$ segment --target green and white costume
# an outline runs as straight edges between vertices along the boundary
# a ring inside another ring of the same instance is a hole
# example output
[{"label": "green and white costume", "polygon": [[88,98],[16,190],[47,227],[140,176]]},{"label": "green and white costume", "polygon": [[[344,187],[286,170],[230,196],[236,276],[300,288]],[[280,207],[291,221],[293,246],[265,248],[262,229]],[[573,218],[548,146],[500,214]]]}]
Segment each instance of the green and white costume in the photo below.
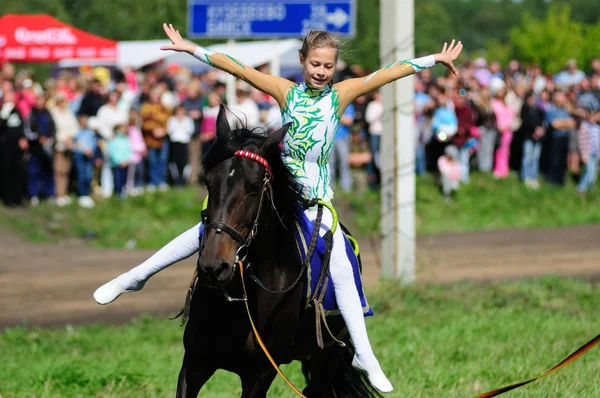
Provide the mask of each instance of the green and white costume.
[{"label": "green and white costume", "polygon": [[336,132],[340,122],[339,111],[339,94],[329,84],[324,90],[313,90],[304,83],[290,87],[286,96],[284,107],[281,111],[283,124],[292,123],[283,141],[284,147],[284,162],[305,189],[305,198],[318,198],[330,203],[333,197],[333,192],[330,186],[330,170],[328,164]]}]

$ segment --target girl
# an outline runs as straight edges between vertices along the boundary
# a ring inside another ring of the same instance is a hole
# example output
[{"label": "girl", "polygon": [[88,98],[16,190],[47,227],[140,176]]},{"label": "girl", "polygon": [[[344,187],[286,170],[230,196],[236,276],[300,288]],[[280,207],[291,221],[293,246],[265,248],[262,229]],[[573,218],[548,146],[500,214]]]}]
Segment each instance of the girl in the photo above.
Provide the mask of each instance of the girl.
[{"label": "girl", "polygon": [[[299,58],[303,68],[304,81],[298,84],[281,77],[264,74],[226,55],[188,44],[172,26],[164,24],[163,28],[173,44],[160,49],[187,52],[203,62],[234,75],[275,98],[281,109],[283,123],[294,122],[283,141],[284,151],[283,159],[303,186],[306,198],[318,198],[329,202],[333,198],[328,163],[335,134],[340,122],[341,116],[348,105],[361,95],[365,95],[385,84],[432,66],[439,62],[447,66],[457,75],[453,62],[461,52],[462,44],[453,42],[449,46],[445,44],[441,53],[407,61],[396,62],[364,78],[349,79],[333,85],[332,80],[339,54],[339,40],[328,32],[311,31],[304,39]],[[382,392],[391,392],[393,388],[376,359],[369,342],[359,296],[354,284],[353,272],[345,251],[342,229],[338,228],[334,234],[330,267],[337,303],[356,348],[353,365],[366,374],[372,384]],[[144,263],[101,287],[94,294],[96,301],[102,305],[115,300],[122,292],[140,290],[150,276],[172,264],[197,252],[199,247],[198,230],[203,227],[200,223],[181,235]],[[333,226],[332,214],[325,210],[322,221],[322,234]],[[314,221],[317,214],[313,208],[306,211],[309,220]],[[305,145],[308,139],[312,145]]]},{"label": "girl", "polygon": [[215,92],[211,92],[208,97],[208,104],[202,108],[203,117],[200,135],[200,140],[202,144],[202,156],[204,158],[212,146],[216,138],[216,121],[219,110],[220,96]]},{"label": "girl", "polygon": [[505,99],[507,91],[505,83],[501,82],[495,92],[491,103],[496,119],[497,129],[500,135],[500,144],[495,153],[495,161],[493,173],[496,178],[506,178],[509,174],[509,166],[510,148],[513,136],[513,132],[512,127],[514,122],[515,116],[514,110],[507,104]]},{"label": "girl", "polygon": [[124,199],[126,197],[126,193],[125,189],[127,177],[127,171],[132,155],[132,149],[128,134],[128,128],[127,123],[120,123],[116,125],[115,136],[108,142],[108,154],[110,165],[114,180],[114,192],[120,199]]},{"label": "girl", "polygon": [[131,110],[129,114],[128,131],[129,139],[132,151],[132,154],[127,174],[127,194],[133,196],[138,196],[143,192],[144,178],[144,159],[147,154],[147,148],[139,126],[140,122],[139,114],[135,110]]}]

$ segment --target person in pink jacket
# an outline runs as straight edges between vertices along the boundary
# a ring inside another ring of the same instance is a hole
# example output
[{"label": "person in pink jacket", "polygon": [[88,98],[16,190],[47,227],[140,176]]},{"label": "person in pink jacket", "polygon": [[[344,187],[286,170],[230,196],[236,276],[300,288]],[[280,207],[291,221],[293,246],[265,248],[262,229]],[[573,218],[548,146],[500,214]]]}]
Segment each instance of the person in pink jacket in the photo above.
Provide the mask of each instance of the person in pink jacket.
[{"label": "person in pink jacket", "polygon": [[500,144],[497,149],[495,155],[495,164],[493,173],[496,178],[506,178],[509,174],[509,166],[510,148],[513,136],[513,132],[512,127],[516,116],[514,110],[505,102],[506,90],[503,81],[494,91],[494,97],[491,102],[493,111],[496,117],[497,129],[500,135]]},{"label": "person in pink jacket", "polygon": [[127,183],[126,188],[129,195],[136,196],[142,193],[144,184],[144,164],[143,160],[147,154],[147,149],[140,127],[140,118],[137,112],[132,110],[129,115],[128,132],[129,139],[132,149],[132,153],[128,168],[127,177]]}]

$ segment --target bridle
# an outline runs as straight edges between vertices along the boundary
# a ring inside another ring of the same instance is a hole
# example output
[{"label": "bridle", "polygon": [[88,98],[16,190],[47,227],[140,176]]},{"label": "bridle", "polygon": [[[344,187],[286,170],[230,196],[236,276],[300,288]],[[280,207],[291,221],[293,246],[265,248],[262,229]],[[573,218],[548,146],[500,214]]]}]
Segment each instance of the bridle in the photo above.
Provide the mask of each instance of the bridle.
[{"label": "bridle", "polygon": [[245,150],[237,150],[233,155],[250,159],[259,163],[265,167],[265,174],[263,180],[257,213],[249,234],[246,238],[234,228],[225,223],[218,221],[211,221],[205,225],[200,248],[204,249],[206,236],[209,230],[214,229],[217,234],[224,232],[241,245],[236,252],[236,257],[233,264],[234,270],[238,263],[245,263],[246,261],[250,246],[257,233],[259,220],[261,212],[267,192],[272,192],[271,181],[273,178],[271,168],[266,159],[256,153]]}]

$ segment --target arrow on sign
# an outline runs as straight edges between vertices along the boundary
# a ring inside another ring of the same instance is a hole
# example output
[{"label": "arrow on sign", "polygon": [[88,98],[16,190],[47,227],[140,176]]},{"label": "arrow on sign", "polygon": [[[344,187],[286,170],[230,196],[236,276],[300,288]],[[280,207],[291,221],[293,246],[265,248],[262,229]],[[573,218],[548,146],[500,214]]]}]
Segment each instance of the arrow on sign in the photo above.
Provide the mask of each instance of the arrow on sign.
[{"label": "arrow on sign", "polygon": [[333,25],[337,28],[341,28],[343,26],[347,23],[349,19],[349,15],[343,10],[337,7],[333,13],[328,13],[327,16],[327,21],[328,23]]}]

